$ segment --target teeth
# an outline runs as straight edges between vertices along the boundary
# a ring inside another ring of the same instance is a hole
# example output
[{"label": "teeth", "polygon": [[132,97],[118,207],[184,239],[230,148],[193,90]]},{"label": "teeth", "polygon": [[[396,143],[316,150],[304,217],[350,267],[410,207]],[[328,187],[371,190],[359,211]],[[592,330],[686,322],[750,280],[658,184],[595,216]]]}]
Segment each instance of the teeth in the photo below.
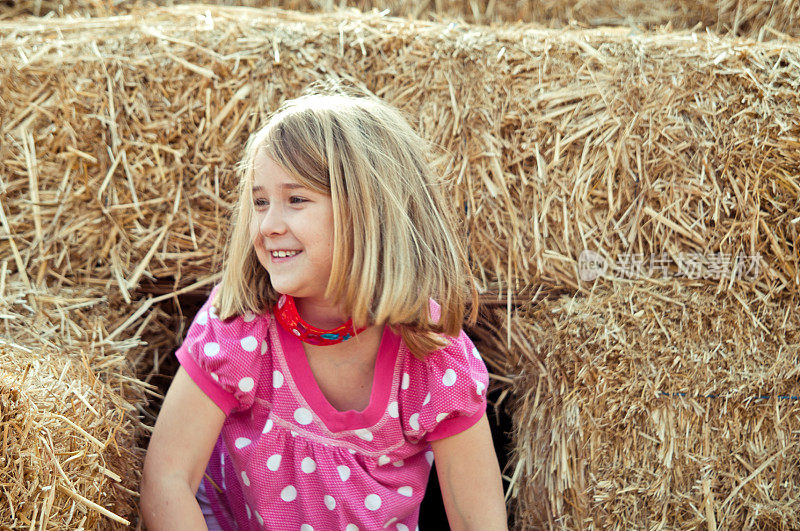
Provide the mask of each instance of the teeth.
[{"label": "teeth", "polygon": [[284,251],[272,251],[272,256],[277,257],[284,257],[293,256],[299,252],[300,251],[288,251],[290,252]]}]

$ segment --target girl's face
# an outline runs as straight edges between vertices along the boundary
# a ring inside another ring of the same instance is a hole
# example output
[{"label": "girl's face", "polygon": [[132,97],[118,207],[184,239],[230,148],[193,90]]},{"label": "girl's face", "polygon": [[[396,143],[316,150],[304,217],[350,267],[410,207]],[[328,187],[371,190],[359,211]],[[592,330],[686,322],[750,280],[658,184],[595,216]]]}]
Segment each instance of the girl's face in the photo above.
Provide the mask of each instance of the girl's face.
[{"label": "girl's face", "polygon": [[[250,230],[253,243],[259,261],[269,274],[272,286],[277,292],[299,298],[307,298],[311,301],[322,302],[332,268],[334,228],[333,206],[330,196],[304,187],[260,150],[254,161],[253,188],[253,216]],[[283,251],[294,256],[281,257],[276,255],[276,251]]]}]

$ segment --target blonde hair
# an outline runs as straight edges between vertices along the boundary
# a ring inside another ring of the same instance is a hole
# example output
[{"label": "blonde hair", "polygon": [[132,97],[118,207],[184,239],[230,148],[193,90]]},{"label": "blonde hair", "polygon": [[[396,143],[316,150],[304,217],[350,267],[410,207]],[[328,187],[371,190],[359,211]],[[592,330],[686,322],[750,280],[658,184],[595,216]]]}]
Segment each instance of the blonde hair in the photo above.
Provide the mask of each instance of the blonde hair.
[{"label": "blonde hair", "polygon": [[[260,150],[304,186],[331,196],[334,210],[334,233],[332,271],[324,296],[341,304],[356,326],[388,324],[397,332],[418,359],[448,344],[441,334],[453,337],[459,335],[468,301],[472,307],[466,323],[474,324],[478,311],[477,294],[454,219],[428,163],[426,142],[416,134],[399,111],[373,96],[357,96],[340,92],[334,94],[312,93],[287,102],[249,139],[239,171],[239,198],[233,214],[233,229],[227,248],[220,289],[214,303],[222,320],[248,311],[269,312],[280,295],[272,288],[267,271],[257,259],[249,229],[253,211],[252,188],[254,159]],[[438,322],[432,321],[428,305],[431,298],[438,302],[442,310]]]}]

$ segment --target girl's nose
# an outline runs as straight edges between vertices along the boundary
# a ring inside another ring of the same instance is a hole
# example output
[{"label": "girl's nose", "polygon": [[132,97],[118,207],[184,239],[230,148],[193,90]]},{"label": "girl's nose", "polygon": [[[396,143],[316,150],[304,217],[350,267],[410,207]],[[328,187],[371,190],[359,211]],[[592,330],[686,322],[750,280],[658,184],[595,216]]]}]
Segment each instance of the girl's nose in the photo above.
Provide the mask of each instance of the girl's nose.
[{"label": "girl's nose", "polygon": [[259,230],[262,236],[268,236],[285,233],[286,229],[286,226],[282,211],[280,206],[270,206],[262,216],[259,225]]}]

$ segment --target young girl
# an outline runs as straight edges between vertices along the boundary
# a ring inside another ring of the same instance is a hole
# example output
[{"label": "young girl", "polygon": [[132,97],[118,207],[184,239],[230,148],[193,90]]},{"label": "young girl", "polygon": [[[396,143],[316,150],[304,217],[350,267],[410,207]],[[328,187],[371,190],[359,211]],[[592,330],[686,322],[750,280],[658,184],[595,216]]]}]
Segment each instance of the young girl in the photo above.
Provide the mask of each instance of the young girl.
[{"label": "young girl", "polygon": [[473,303],[469,321],[476,319],[477,296],[447,206],[426,162],[425,146],[398,111],[374,98],[335,94],[313,94],[288,102],[249,141],[240,174],[239,199],[221,280],[195,318],[177,355],[181,365],[167,394],[147,451],[141,489],[141,511],[148,529],[218,529],[331,530],[416,529],[420,505],[435,458],[448,519],[453,529],[507,529],[500,474],[485,413],[488,373],[474,345],[461,329],[468,298]]}]

